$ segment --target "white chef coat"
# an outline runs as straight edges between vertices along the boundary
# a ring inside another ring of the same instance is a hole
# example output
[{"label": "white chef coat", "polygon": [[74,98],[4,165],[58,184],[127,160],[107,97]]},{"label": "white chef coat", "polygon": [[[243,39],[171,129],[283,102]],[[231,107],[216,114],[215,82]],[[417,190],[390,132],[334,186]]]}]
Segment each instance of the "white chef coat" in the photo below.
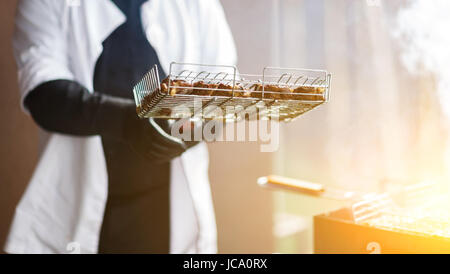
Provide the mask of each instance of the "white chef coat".
[{"label": "white chef coat", "polygon": [[[107,176],[106,165],[100,137],[77,137],[52,133],[45,144],[35,171],[15,213],[5,248],[7,253],[66,253],[68,247],[77,246],[81,253],[96,253],[107,195]],[[125,21],[125,15],[109,0],[19,0],[16,18],[16,28],[13,43],[18,69],[19,85],[22,99],[39,84],[52,80],[65,79],[77,81],[92,91],[95,64],[102,51],[102,42],[119,26]],[[218,0],[151,0],[143,4],[141,11],[142,23],[150,44],[154,47],[163,68],[167,73],[171,61],[194,63],[235,65],[237,58],[232,36],[220,4]],[[216,253],[216,227],[208,176],[208,152],[205,144],[201,143],[172,161],[170,198],[171,202],[171,212],[170,253],[188,252],[205,253]]]}]

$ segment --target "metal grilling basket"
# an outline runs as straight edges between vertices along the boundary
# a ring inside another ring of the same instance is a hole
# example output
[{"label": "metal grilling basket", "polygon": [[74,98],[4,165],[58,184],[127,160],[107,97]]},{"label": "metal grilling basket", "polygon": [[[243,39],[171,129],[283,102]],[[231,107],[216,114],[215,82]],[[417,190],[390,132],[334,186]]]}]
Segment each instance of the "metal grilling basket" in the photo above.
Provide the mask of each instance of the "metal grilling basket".
[{"label": "metal grilling basket", "polygon": [[156,64],[133,89],[138,116],[142,118],[158,118],[175,119],[186,118],[207,120],[217,119],[229,122],[238,121],[242,119],[275,119],[288,122],[324,103],[329,100],[331,76],[327,71],[321,70],[294,69],[266,67],[261,75],[240,74],[235,66],[207,65],[174,62],[170,64],[169,76],[161,82]]}]

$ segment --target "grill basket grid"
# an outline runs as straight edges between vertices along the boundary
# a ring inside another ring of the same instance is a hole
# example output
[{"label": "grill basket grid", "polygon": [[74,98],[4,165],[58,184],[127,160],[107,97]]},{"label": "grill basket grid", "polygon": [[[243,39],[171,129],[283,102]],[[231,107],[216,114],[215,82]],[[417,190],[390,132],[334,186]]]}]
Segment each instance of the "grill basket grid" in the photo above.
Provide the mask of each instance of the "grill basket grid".
[{"label": "grill basket grid", "polygon": [[[192,118],[207,120],[212,119],[217,119],[229,122],[245,119],[275,119],[287,122],[291,121],[308,111],[313,109],[329,100],[331,76],[328,72],[321,70],[293,69],[265,67],[262,75],[239,74],[236,67],[230,66],[204,65],[172,62],[170,66],[167,90],[162,90],[156,64],[135,87],[133,91],[139,117],[144,118],[164,118],[169,119]],[[201,81],[207,84],[215,84],[216,88],[188,87],[183,87],[184,93],[171,93],[171,91],[182,89],[173,83],[178,80],[182,80],[191,84]],[[278,92],[270,91],[270,86],[276,86],[281,88],[298,89],[316,89],[321,93],[301,92]],[[227,85],[232,89],[217,88],[218,84]],[[199,95],[197,91],[214,94],[220,95]],[[259,86],[261,90],[255,90],[255,85]],[[191,92],[195,89],[197,93]]]}]

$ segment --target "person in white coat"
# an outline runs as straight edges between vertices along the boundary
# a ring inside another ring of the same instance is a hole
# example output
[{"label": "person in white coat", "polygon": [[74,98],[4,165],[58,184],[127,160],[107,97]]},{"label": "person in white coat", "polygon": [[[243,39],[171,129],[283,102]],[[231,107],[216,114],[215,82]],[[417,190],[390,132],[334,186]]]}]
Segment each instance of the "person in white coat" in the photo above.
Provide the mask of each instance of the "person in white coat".
[{"label": "person in white coat", "polygon": [[163,120],[139,120],[136,115],[134,102],[131,98],[133,85],[156,63],[161,67],[160,75],[166,75],[171,61],[191,63],[236,65],[235,46],[219,0],[82,0],[76,1],[46,0],[20,0],[17,8],[16,27],[13,44],[18,67],[19,85],[24,108],[43,130],[40,160],[28,186],[16,210],[5,248],[7,253],[65,253],[72,251],[83,253],[211,253],[217,252],[215,220],[207,172],[208,166],[208,155],[205,143],[189,143],[170,138],[168,124]]}]

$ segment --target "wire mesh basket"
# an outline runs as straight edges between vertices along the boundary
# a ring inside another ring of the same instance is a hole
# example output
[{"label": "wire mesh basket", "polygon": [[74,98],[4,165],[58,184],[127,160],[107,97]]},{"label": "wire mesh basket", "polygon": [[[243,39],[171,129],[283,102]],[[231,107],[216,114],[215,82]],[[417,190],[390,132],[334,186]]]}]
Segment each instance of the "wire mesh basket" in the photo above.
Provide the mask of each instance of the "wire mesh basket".
[{"label": "wire mesh basket", "polygon": [[227,122],[238,121],[244,119],[273,119],[288,122],[328,101],[330,92],[331,74],[323,70],[291,69],[284,68],[266,67],[261,75],[240,74],[235,66],[209,65],[174,62],[170,64],[169,76],[161,82],[156,64],[133,89],[138,116],[142,118],[155,118],[178,119],[184,118],[208,120],[213,119],[219,119]]}]

